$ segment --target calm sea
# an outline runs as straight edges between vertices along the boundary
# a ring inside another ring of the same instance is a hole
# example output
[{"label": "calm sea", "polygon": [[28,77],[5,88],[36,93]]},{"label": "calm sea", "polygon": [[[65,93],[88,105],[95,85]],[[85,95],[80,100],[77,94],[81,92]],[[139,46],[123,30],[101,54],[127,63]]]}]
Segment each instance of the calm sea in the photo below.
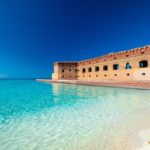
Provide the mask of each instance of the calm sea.
[{"label": "calm sea", "polygon": [[0,150],[126,150],[135,149],[132,143],[136,140],[136,134],[139,130],[147,128],[150,126],[150,90],[141,90],[118,88],[87,86],[63,84],[58,84],[56,83],[52,84],[40,83],[33,80],[0,80]]}]

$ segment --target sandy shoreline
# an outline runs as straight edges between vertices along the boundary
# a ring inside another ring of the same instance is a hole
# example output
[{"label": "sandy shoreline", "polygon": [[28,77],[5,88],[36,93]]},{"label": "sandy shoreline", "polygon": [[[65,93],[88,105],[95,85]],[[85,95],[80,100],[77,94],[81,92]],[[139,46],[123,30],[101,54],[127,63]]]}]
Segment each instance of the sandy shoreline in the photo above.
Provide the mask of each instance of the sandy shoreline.
[{"label": "sandy shoreline", "polygon": [[70,84],[85,85],[99,86],[108,87],[113,87],[128,88],[141,89],[145,89],[150,90],[150,82],[148,81],[137,81],[139,82],[133,81],[126,82],[112,81],[86,81],[70,80],[61,80],[55,81],[48,79],[37,79],[36,81],[40,82],[55,83],[61,83]]},{"label": "sandy shoreline", "polygon": [[147,130],[143,130],[138,133],[138,136],[141,142],[141,146],[136,150],[150,150],[150,129],[145,129]]}]

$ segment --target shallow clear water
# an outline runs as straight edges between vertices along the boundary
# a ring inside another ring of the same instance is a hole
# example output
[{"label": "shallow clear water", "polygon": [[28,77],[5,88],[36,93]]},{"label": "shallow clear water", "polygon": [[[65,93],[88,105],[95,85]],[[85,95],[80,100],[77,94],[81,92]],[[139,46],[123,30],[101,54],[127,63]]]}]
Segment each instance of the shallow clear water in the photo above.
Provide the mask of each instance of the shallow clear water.
[{"label": "shallow clear water", "polygon": [[138,90],[132,89],[114,88],[90,86],[84,86],[64,84],[50,84],[40,83],[30,80],[1,80],[0,83],[0,150],[116,150],[114,149],[125,150],[136,149],[131,143],[135,143],[133,139],[136,139],[136,133],[139,129],[148,128],[150,125],[150,90]]}]

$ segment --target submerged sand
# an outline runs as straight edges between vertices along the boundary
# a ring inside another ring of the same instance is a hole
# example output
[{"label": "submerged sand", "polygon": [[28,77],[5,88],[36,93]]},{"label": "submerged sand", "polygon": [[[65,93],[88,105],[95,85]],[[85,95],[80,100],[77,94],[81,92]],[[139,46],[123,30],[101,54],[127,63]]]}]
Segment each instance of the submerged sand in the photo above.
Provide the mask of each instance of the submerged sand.
[{"label": "submerged sand", "polygon": [[[102,149],[107,150],[107,148],[110,150],[110,144],[112,148],[111,150],[115,150],[113,149],[120,150],[150,150],[150,110],[144,110],[139,107],[139,110],[133,114],[129,114],[129,115],[126,119],[126,123],[125,121],[123,126],[121,125],[123,124],[118,122],[111,126],[113,131],[113,128],[118,128],[119,134],[115,133],[106,139],[105,140],[106,144],[107,142],[109,146],[102,147],[101,142],[102,142],[98,136],[98,138],[94,140],[93,145],[89,145],[87,150],[95,149],[94,148],[94,146],[99,146],[100,150]],[[150,82],[125,82],[127,83],[119,82],[112,82],[114,81],[108,82],[94,82],[74,81],[69,81],[65,80],[67,81],[55,81],[55,82],[56,83],[78,84],[81,85],[93,85],[100,86],[117,87],[134,88],[141,89],[150,89]],[[54,82],[50,80],[37,80],[40,81],[49,83],[50,82]],[[123,118],[120,122],[124,120]],[[99,145],[96,144],[100,143],[99,144]],[[100,140],[99,142],[97,141]],[[121,133],[122,131],[122,135]]]}]

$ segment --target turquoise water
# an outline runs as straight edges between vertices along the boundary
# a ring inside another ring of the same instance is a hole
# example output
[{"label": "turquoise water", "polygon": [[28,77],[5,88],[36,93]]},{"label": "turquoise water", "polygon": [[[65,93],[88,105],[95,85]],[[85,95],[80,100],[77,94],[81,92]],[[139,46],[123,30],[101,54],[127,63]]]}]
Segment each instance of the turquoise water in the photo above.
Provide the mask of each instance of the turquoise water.
[{"label": "turquoise water", "polygon": [[49,84],[36,82],[32,80],[1,80],[0,83],[0,150],[110,150],[119,149],[117,150],[135,149],[131,143],[134,137],[134,134],[140,129],[150,127],[150,94],[149,90],[138,90],[132,89],[114,88],[90,86],[84,86],[64,84]]}]

